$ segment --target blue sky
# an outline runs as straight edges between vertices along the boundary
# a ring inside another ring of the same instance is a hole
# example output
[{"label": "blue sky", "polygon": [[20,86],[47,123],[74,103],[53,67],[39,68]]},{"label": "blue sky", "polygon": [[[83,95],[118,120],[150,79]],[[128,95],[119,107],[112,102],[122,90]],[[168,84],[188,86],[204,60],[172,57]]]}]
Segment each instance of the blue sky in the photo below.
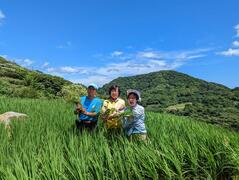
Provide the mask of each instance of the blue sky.
[{"label": "blue sky", "polygon": [[0,55],[30,69],[36,69],[51,74],[61,76],[74,82],[86,84],[93,82],[102,85],[120,76],[128,76],[162,70],[175,70],[212,82],[223,84],[231,88],[239,86],[239,15],[238,10],[239,0],[203,0],[199,1],[185,0],[139,0],[89,0],[85,1],[77,0],[43,0],[39,1],[25,0],[0,0]]}]

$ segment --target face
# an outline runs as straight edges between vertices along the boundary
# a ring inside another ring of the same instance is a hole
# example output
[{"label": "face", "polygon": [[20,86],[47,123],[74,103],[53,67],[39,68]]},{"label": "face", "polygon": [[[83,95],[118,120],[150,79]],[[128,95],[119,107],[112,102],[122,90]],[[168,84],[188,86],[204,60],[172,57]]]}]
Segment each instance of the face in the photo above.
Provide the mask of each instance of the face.
[{"label": "face", "polygon": [[137,102],[137,98],[136,95],[132,94],[130,94],[128,98],[128,104],[131,106],[135,106]]},{"label": "face", "polygon": [[115,99],[119,97],[119,92],[117,87],[116,89],[112,89],[111,92],[111,96],[114,100]]},{"label": "face", "polygon": [[94,97],[96,94],[96,89],[92,87],[89,87],[87,90],[88,96],[90,97]]}]

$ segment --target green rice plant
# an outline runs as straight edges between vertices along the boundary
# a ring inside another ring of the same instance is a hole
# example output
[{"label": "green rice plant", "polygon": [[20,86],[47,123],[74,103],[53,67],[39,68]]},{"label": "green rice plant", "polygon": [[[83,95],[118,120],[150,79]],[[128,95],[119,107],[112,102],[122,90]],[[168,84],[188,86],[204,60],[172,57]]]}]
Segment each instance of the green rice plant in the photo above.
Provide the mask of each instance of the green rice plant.
[{"label": "green rice plant", "polygon": [[86,132],[79,134],[74,127],[75,119],[73,112],[72,104],[59,99],[57,100],[42,100],[11,98],[0,97],[0,114],[9,111],[15,111],[25,113],[29,117],[24,121],[15,121],[11,122],[12,128],[12,137],[8,138],[5,128],[0,123],[0,179],[92,179],[215,179],[219,178],[224,179],[228,179],[234,177],[238,177],[239,171],[239,134],[216,126],[196,121],[192,119],[165,114],[146,112],[146,123],[149,139],[147,143],[135,142],[130,142],[124,134],[114,135],[107,134],[101,122],[93,134]]}]

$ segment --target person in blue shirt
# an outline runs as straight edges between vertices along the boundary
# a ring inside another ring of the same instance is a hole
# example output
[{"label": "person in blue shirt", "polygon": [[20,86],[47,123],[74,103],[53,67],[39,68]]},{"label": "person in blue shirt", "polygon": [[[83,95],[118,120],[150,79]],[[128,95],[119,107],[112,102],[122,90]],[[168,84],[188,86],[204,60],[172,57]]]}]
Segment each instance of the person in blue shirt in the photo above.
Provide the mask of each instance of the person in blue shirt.
[{"label": "person in blue shirt", "polygon": [[75,113],[78,114],[79,119],[76,120],[76,126],[82,133],[83,129],[87,130],[90,132],[92,132],[95,128],[97,125],[98,117],[101,109],[102,103],[101,99],[96,96],[96,94],[98,87],[96,84],[93,83],[88,85],[87,91],[88,95],[86,96],[81,97],[81,106],[83,107],[76,107],[76,109]]},{"label": "person in blue shirt", "polygon": [[145,121],[145,116],[144,107],[137,103],[141,101],[140,92],[136,90],[130,89],[131,90],[127,90],[127,98],[129,107],[132,113],[132,115],[124,117],[123,120],[123,127],[126,134],[131,141],[133,140],[140,141],[146,141],[147,139],[147,132],[144,121]]}]

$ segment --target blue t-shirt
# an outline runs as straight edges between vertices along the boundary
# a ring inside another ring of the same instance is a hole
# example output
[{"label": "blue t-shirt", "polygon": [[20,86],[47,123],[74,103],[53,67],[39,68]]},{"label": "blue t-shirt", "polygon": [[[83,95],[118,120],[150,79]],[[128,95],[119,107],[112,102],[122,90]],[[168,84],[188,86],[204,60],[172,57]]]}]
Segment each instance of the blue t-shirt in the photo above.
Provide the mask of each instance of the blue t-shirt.
[{"label": "blue t-shirt", "polygon": [[102,104],[101,98],[100,100],[98,97],[93,98],[95,99],[90,100],[87,96],[83,96],[82,98],[81,96],[81,103],[83,107],[84,108],[85,108],[87,112],[92,112],[97,114],[97,116],[93,117],[82,114],[79,115],[79,119],[85,121],[83,120],[88,121],[96,121],[98,120],[98,116],[100,112]]}]

